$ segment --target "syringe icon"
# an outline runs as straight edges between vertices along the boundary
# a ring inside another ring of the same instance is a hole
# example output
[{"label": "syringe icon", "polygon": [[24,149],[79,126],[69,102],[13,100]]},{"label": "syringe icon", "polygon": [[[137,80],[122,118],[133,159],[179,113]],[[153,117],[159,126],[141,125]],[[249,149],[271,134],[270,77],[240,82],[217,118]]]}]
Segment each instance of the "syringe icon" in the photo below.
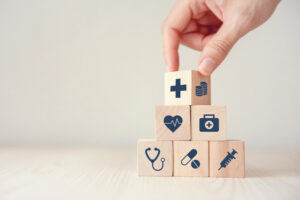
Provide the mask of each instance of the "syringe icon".
[{"label": "syringe icon", "polygon": [[230,162],[232,159],[237,159],[233,156],[238,152],[234,149],[231,150],[234,150],[230,153],[231,152],[227,152],[227,155],[224,159],[220,164],[220,168],[217,170],[221,170],[221,168],[225,168]]}]

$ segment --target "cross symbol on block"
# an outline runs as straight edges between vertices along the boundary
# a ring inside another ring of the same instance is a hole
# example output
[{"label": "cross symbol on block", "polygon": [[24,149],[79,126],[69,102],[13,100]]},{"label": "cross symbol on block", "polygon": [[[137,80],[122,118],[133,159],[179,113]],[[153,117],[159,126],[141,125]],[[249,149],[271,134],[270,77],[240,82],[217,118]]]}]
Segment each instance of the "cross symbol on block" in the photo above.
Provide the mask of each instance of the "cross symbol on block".
[{"label": "cross symbol on block", "polygon": [[213,125],[209,122],[207,124],[208,129],[209,128]]},{"label": "cross symbol on block", "polygon": [[170,91],[173,92],[175,92],[176,98],[180,98],[181,96],[181,91],[186,91],[186,85],[181,85],[181,79],[176,79],[176,81],[175,85],[170,87]]}]

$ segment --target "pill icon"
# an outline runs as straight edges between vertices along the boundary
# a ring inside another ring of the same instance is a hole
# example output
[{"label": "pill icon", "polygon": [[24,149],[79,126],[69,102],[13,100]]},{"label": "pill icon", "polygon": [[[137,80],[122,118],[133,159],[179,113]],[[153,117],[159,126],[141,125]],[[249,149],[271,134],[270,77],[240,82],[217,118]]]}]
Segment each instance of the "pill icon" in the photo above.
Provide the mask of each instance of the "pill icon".
[{"label": "pill icon", "polygon": [[198,160],[193,160],[191,163],[192,168],[196,169],[200,167],[200,161]]},{"label": "pill icon", "polygon": [[181,163],[181,164],[185,166],[186,165],[197,155],[197,150],[196,149],[192,149],[189,153],[182,158]]}]

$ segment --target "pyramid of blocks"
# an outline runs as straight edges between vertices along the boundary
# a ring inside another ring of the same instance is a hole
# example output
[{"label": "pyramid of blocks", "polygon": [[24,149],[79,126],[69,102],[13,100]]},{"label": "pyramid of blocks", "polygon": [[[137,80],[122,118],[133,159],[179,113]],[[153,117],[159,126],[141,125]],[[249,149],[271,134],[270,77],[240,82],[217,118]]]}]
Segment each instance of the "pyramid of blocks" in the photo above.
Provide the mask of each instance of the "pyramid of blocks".
[{"label": "pyramid of blocks", "polygon": [[227,140],[226,125],[226,106],[219,106],[211,105],[211,82],[210,77],[204,77],[197,71],[190,71],[167,72],[165,75],[165,105],[155,107],[155,139],[142,139],[138,141],[137,155],[138,157],[138,172],[139,176],[164,176],[187,177],[230,177],[243,178],[245,175],[245,145],[243,141],[235,140]]}]

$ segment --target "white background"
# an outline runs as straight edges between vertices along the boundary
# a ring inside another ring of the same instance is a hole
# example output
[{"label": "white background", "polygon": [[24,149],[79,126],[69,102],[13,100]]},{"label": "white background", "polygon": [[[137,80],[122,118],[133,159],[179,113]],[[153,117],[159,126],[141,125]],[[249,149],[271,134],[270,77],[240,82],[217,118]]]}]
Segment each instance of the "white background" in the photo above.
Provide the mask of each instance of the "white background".
[{"label": "white background", "polygon": [[[166,70],[162,55],[161,24],[175,1],[171,0],[154,0],[150,1],[138,0],[107,1],[95,0],[49,0],[45,1],[29,0],[0,0],[0,145],[36,144],[77,145],[128,145],[135,146],[137,138],[154,138],[154,106],[163,104],[163,75]],[[300,56],[300,0],[286,0],[281,2],[275,13],[269,21],[240,40],[232,50],[228,57],[212,77],[212,101],[214,105],[228,105],[228,138],[245,140],[248,148],[300,148],[299,108],[300,98],[299,90]],[[184,47],[180,48],[182,69],[195,69],[199,53]]]}]

